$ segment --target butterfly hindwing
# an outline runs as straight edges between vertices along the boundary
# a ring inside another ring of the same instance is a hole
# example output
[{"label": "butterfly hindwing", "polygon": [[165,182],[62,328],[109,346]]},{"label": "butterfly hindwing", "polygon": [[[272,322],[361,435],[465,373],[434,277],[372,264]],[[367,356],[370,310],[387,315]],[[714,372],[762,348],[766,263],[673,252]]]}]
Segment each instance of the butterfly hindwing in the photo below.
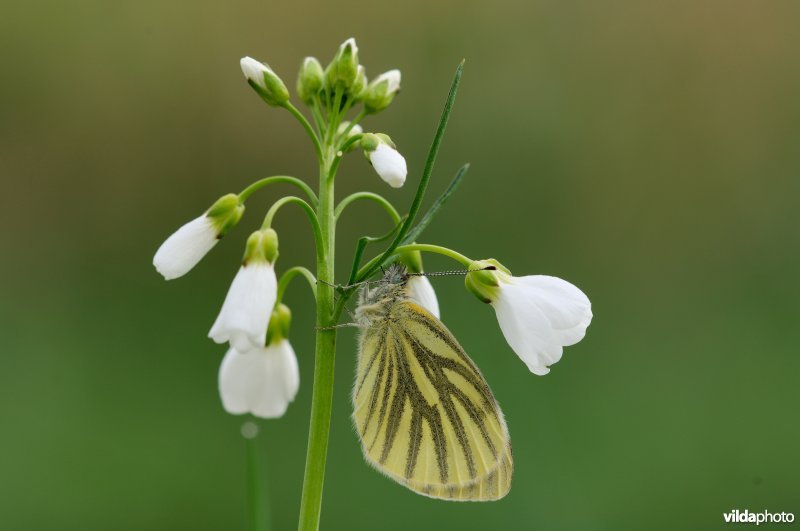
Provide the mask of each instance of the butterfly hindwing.
[{"label": "butterfly hindwing", "polygon": [[366,459],[379,470],[416,492],[433,497],[454,500],[492,500],[502,498],[509,491],[513,466],[508,430],[499,407],[482,375],[451,333],[439,320],[408,298],[391,302],[385,317],[374,321],[362,331],[356,380],[353,392],[354,420]]}]

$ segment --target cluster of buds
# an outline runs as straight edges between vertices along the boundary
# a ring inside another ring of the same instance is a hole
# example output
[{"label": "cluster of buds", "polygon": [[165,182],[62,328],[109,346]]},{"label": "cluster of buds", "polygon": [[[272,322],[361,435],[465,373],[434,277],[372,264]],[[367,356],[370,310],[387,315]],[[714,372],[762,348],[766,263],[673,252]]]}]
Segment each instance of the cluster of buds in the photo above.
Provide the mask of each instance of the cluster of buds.
[{"label": "cluster of buds", "polygon": [[[365,67],[359,63],[356,39],[350,38],[340,45],[333,59],[324,68],[316,57],[306,57],[301,64],[296,84],[297,95],[302,102],[320,114],[325,112],[329,115],[353,108],[360,103],[364,106],[361,117],[380,112],[389,106],[400,89],[401,73],[399,69],[392,69],[379,75],[370,82],[367,77]],[[399,188],[405,183],[407,172],[406,162],[389,136],[381,133],[365,133],[357,121],[344,121],[337,125],[337,135],[341,140],[340,145],[346,151],[359,145],[378,175],[393,188]],[[290,107],[290,93],[281,79],[268,65],[246,56],[241,61],[241,68],[250,86],[270,105],[280,107]]]}]

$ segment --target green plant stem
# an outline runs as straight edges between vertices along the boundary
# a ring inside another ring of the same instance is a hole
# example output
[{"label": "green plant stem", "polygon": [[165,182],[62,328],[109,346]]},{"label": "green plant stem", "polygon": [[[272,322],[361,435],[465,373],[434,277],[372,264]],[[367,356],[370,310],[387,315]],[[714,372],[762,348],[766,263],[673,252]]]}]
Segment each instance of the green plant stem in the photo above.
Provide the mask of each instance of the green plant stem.
[{"label": "green plant stem", "polygon": [[278,283],[276,305],[281,303],[285,291],[292,279],[301,274],[307,281],[315,298],[316,298],[316,290],[317,284],[316,279],[312,273],[307,268],[300,266],[294,266],[283,273]]},{"label": "green plant stem", "polygon": [[262,229],[271,228],[274,217],[283,206],[290,203],[297,204],[305,211],[311,223],[315,239],[317,253],[324,245],[322,236],[320,221],[317,214],[311,206],[299,197],[293,196],[286,196],[277,201],[271,206],[266,215],[262,224]]},{"label": "green plant stem", "polygon": [[[247,421],[242,429],[245,441],[247,477],[248,511],[249,515],[248,526],[249,531],[269,531],[270,527],[268,512],[268,496],[264,479],[265,475],[260,466],[259,451],[257,441],[258,428],[254,423]],[[255,431],[251,434],[245,434],[244,431],[250,429]]]},{"label": "green plant stem", "polygon": [[263,187],[277,183],[288,183],[294,185],[305,193],[315,207],[318,201],[315,192],[305,183],[296,177],[280,175],[282,176],[272,176],[260,179],[251,184],[238,194],[240,203],[244,203],[254,192]]},{"label": "green plant stem", "polygon": [[305,117],[292,103],[287,101],[284,106],[301,124],[309,136],[315,148],[318,159],[321,162],[323,158],[323,150],[319,138],[311,125]]},{"label": "green plant stem", "polygon": [[[319,204],[317,214],[321,238],[317,251],[317,300],[315,361],[309,433],[298,529],[302,531],[316,531],[319,526],[332,407],[336,336],[336,329],[332,328],[338,318],[334,311],[334,291],[331,285],[334,281],[335,220],[334,215],[334,179],[330,178],[330,170],[336,155],[333,144],[333,137],[329,136],[325,156],[320,166]],[[330,123],[335,124],[335,117]]]},{"label": "green plant stem", "polygon": [[370,192],[356,192],[344,198],[336,207],[334,217],[336,222],[337,221],[346,207],[357,200],[366,199],[371,200],[379,204],[390,216],[395,224],[401,223],[401,217],[393,205],[386,199],[378,194]]}]

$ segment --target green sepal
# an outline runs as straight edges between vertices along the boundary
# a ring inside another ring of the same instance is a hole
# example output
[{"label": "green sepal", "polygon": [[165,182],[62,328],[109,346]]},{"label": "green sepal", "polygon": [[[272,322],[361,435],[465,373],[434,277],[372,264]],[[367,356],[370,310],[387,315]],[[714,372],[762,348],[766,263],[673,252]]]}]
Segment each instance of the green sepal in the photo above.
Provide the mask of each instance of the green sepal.
[{"label": "green sepal", "polygon": [[266,64],[267,69],[262,72],[265,86],[263,87],[251,79],[247,79],[248,83],[262,98],[266,103],[272,106],[283,106],[289,99],[289,93],[287,88],[279,76],[272,71]]},{"label": "green sepal", "polygon": [[266,344],[268,345],[276,343],[284,339],[288,339],[291,322],[291,311],[285,304],[279,303],[274,309],[271,315],[267,331]]},{"label": "green sepal", "polygon": [[388,145],[394,149],[396,149],[396,145],[388,135],[383,133],[375,133],[376,136],[380,139],[382,143],[384,143]]},{"label": "green sepal", "polygon": [[373,133],[364,133],[360,141],[361,148],[367,153],[374,151],[378,146],[382,142],[379,136]]},{"label": "green sepal", "polygon": [[266,228],[254,232],[248,237],[243,261],[243,265],[247,265],[260,262],[274,264],[279,255],[278,246],[278,237],[276,231],[270,228]]},{"label": "green sepal", "polygon": [[480,300],[485,303],[492,303],[496,298],[502,275],[510,277],[512,273],[495,259],[488,259],[486,260],[472,261],[469,265],[467,274],[465,278],[465,287]]},{"label": "green sepal", "polygon": [[362,65],[358,65],[356,77],[354,81],[350,92],[351,92],[352,97],[355,101],[359,101],[365,95],[367,87],[367,79],[365,69]]},{"label": "green sepal", "polygon": [[245,206],[240,203],[238,195],[230,193],[223,196],[213,203],[205,214],[209,218],[216,229],[218,238],[222,237],[239,222],[244,212]]}]

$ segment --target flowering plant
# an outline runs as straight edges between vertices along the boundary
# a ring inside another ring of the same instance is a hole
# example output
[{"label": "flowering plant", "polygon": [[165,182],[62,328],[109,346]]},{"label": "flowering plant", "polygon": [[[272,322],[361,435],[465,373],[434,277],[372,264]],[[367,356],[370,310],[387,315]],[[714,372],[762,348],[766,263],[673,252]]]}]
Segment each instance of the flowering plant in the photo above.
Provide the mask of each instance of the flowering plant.
[{"label": "flowering plant", "polygon": [[[289,341],[290,310],[281,300],[292,278],[305,278],[316,299],[316,345],[310,428],[299,529],[318,529],[331,414],[337,327],[348,299],[384,266],[394,261],[402,262],[402,297],[419,305],[422,322],[442,337],[448,337],[439,326],[440,306],[430,281],[424,276],[421,253],[432,252],[452,258],[464,267],[467,289],[495,309],[499,325],[510,346],[534,374],[543,375],[561,358],[563,348],[581,341],[592,318],[590,301],[577,287],[561,279],[541,275],[516,277],[496,259],[474,260],[444,246],[416,242],[461,181],[469,166],[462,166],[447,189],[422,217],[418,216],[460,82],[463,63],[457,69],[412,203],[403,217],[386,197],[362,190],[335,202],[334,186],[341,161],[350,152],[360,149],[382,181],[397,189],[407,181],[407,163],[390,136],[364,130],[361,121],[386,109],[401,89],[401,71],[391,70],[368,81],[354,38],[346,40],[325,68],[312,56],[302,62],[296,86],[297,97],[308,107],[311,121],[291,103],[289,89],[268,65],[246,56],[240,63],[248,84],[268,105],[288,110],[305,129],[313,145],[320,171],[316,193],[305,181],[282,175],[259,179],[239,193],[221,196],[204,214],[182,226],[161,245],[154,257],[154,266],[167,280],[179,277],[191,270],[242,217],[248,198],[258,190],[275,183],[289,183],[303,195],[282,197],[268,209],[261,228],[248,237],[242,264],[231,285],[218,316],[208,334],[212,340],[230,345],[219,370],[219,389],[224,409],[233,414],[249,413],[260,418],[282,417],[299,389],[299,373],[295,353]],[[336,223],[345,209],[360,199],[377,202],[390,217],[395,228],[387,235],[360,237],[347,279],[337,285],[334,268]],[[292,203],[303,209],[312,226],[316,248],[315,272],[298,265],[276,274],[279,245],[272,223],[281,208]],[[473,452],[463,445],[472,444],[459,426],[471,420],[482,430],[481,416],[467,411],[460,420],[454,408],[448,417],[467,459]],[[474,494],[484,479],[478,477],[471,483],[462,485],[464,499],[497,499]],[[408,487],[436,497],[456,499],[456,490],[416,488]],[[450,370],[475,370],[473,387],[479,388],[483,379],[471,364],[460,365],[449,363]],[[371,260],[362,261],[368,246],[388,242]],[[468,411],[465,391],[455,394]],[[469,386],[468,373],[464,383],[444,382],[454,386]],[[509,487],[511,461],[507,459]],[[401,402],[397,422],[404,408]],[[506,426],[499,413],[499,425]]]}]

